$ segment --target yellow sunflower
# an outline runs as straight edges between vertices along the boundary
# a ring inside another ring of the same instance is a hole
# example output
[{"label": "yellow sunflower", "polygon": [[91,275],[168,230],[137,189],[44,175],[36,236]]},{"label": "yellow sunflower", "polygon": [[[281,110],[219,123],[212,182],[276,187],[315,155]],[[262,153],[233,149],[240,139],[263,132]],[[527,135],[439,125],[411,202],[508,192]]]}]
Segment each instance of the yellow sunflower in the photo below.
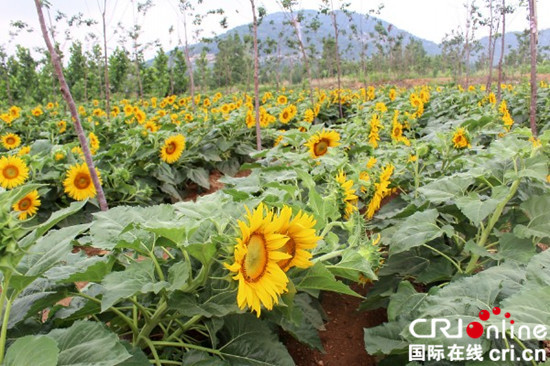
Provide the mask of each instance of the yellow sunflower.
[{"label": "yellow sunflower", "polygon": [[8,150],[10,150],[16,148],[21,144],[21,140],[19,136],[15,134],[11,133],[7,133],[1,137],[3,146]]},{"label": "yellow sunflower", "polygon": [[452,141],[454,145],[455,148],[460,149],[468,147],[469,149],[471,146],[468,134],[464,128],[458,128],[455,132],[453,136]]},{"label": "yellow sunflower", "polygon": [[166,139],[164,145],[161,149],[161,159],[167,163],[171,164],[177,161],[180,157],[182,153],[185,148],[185,137],[179,133],[178,135],[172,136]]},{"label": "yellow sunflower", "polygon": [[[67,173],[67,176],[63,183],[65,192],[72,198],[79,201],[95,197],[97,192],[93,184],[89,169],[86,163],[81,164],[77,164],[71,167]],[[99,171],[96,170],[101,184],[101,179],[99,176]]]},{"label": "yellow sunflower", "polygon": [[234,250],[234,264],[224,264],[228,270],[234,273],[233,279],[239,282],[237,298],[238,306],[242,309],[248,307],[260,317],[262,305],[270,311],[274,304],[278,304],[279,295],[287,291],[288,278],[278,263],[291,257],[290,255],[280,251],[288,241],[288,236],[278,233],[282,226],[282,221],[280,217],[275,217],[272,211],[267,211],[264,205],[260,204],[252,213],[247,209],[247,223],[239,220],[238,223],[241,233]]},{"label": "yellow sunflower", "polygon": [[18,156],[22,156],[27,154],[31,151],[31,147],[29,146],[25,146],[21,147],[21,148],[17,154]]},{"label": "yellow sunflower", "polygon": [[309,148],[310,153],[311,157],[315,159],[326,154],[329,147],[334,147],[339,145],[340,135],[335,131],[326,131],[324,128],[322,131],[318,132],[309,139],[305,146]]},{"label": "yellow sunflower", "polygon": [[11,106],[9,110],[9,115],[10,115],[12,119],[16,119],[20,117],[21,108],[18,107],[14,105],[15,106]]},{"label": "yellow sunflower", "polygon": [[285,95],[281,95],[277,97],[277,103],[281,105],[285,105],[288,101],[287,97]]},{"label": "yellow sunflower", "polygon": [[94,155],[96,153],[100,146],[99,140],[97,136],[92,132],[90,132],[89,135],[89,140],[91,153]]},{"label": "yellow sunflower", "polygon": [[28,178],[29,170],[26,164],[20,157],[14,156],[4,156],[0,158],[0,186],[6,189],[10,189],[18,186],[24,183],[24,181]]},{"label": "yellow sunflower", "polygon": [[292,209],[285,205],[281,211],[279,217],[282,222],[280,230],[281,234],[288,236],[288,241],[280,250],[290,255],[290,258],[281,260],[277,263],[285,272],[292,267],[305,268],[312,266],[311,260],[312,255],[308,250],[314,249],[321,237],[317,236],[314,228],[316,221],[313,216],[303,212],[300,210],[296,216],[291,221]]},{"label": "yellow sunflower", "polygon": [[33,109],[32,108],[31,114],[36,117],[38,117],[42,115],[43,113],[42,109],[39,106],[37,107]]},{"label": "yellow sunflower", "polygon": [[24,220],[31,216],[35,215],[39,206],[41,205],[41,201],[39,199],[38,191],[34,190],[25,196],[12,206],[14,211],[20,212],[19,217],[20,220]]},{"label": "yellow sunflower", "polygon": [[280,114],[279,117],[280,122],[284,124],[290,123],[289,122],[291,118],[291,113],[289,109],[290,108],[284,108]]},{"label": "yellow sunflower", "polygon": [[342,198],[345,205],[344,209],[345,213],[344,218],[349,219],[352,213],[358,209],[357,206],[358,197],[355,193],[355,190],[353,188],[353,180],[348,180],[345,173],[341,170],[336,178],[336,180],[340,186],[342,190]]},{"label": "yellow sunflower", "polygon": [[67,128],[67,124],[66,121],[62,121],[64,120],[57,122],[58,132],[61,133],[65,132]]}]

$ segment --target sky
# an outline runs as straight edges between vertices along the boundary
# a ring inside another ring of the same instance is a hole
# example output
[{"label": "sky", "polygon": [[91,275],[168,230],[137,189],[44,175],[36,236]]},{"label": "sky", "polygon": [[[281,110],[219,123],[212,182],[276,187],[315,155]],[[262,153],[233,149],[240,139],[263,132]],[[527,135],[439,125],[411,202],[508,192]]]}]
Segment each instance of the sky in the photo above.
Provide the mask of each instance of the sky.
[{"label": "sky", "polygon": [[[351,3],[350,10],[365,13],[381,4],[385,5],[378,17],[421,38],[440,43],[446,34],[455,29],[464,29],[466,21],[465,3],[473,0],[346,0]],[[128,29],[135,23],[140,24],[142,31],[140,42],[152,44],[157,41],[166,51],[184,41],[183,18],[178,9],[178,0],[152,0],[153,6],[144,17],[136,12],[131,0],[107,0],[107,28],[109,49],[115,49],[123,33],[118,25]],[[12,54],[16,44],[21,44],[29,48],[44,47],[44,42],[39,31],[39,25],[33,0],[0,0],[0,43]],[[91,45],[89,33],[101,37],[101,9],[104,0],[48,0],[52,6],[49,12],[52,22],[58,9],[70,17],[82,12],[85,18],[97,19],[98,24],[80,30],[71,28],[71,38],[80,40],[86,45]],[[223,8],[228,21],[228,29],[240,25],[250,23],[252,19],[250,0],[204,0],[199,12],[204,12],[209,9]],[[524,8],[507,17],[507,31],[520,31],[528,27],[527,12]],[[550,0],[538,0],[538,21],[539,29],[550,29]],[[220,16],[212,16],[203,23],[203,37],[225,32],[219,25]],[[15,20],[22,20],[35,30],[21,33],[13,39],[9,36],[11,28],[10,23]],[[63,51],[68,52],[69,42],[64,40],[63,32],[68,28],[65,21],[56,24],[58,31],[57,40],[61,45]],[[269,14],[280,10],[280,6],[276,0],[255,0],[258,6],[264,6]],[[298,8],[319,10],[322,0],[298,0]],[[146,58],[153,57],[156,49],[153,45],[145,50]],[[476,34],[476,39],[488,35],[487,29],[479,29]],[[189,18],[188,23],[189,34],[194,29]],[[191,35],[188,42],[195,43]],[[336,6],[341,0],[333,0]],[[519,0],[508,0],[508,4]],[[481,5],[484,0],[476,0]],[[143,0],[135,0],[136,4]],[[169,32],[171,25],[174,30]]]}]

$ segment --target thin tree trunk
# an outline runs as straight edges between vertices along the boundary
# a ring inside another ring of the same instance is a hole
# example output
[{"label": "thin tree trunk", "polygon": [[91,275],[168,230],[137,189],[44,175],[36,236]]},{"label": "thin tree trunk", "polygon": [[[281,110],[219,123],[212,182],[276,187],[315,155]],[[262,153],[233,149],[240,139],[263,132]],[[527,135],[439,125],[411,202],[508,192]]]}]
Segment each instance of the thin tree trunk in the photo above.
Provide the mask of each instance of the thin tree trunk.
[{"label": "thin tree trunk", "polygon": [[339,110],[339,117],[343,119],[343,113],[341,99],[341,72],[339,52],[338,41],[338,33],[339,35],[336,17],[336,13],[334,11],[333,4],[332,0],[331,0],[332,16],[334,30],[335,36],[335,55],[337,67],[337,91]]},{"label": "thin tree trunk", "polygon": [[502,0],[502,20],[501,51],[499,60],[498,71],[497,99],[500,104],[501,98],[501,96],[502,72],[503,61],[505,49],[505,33],[506,7],[505,0]]},{"label": "thin tree trunk", "polygon": [[259,56],[258,51],[257,28],[257,19],[254,0],[250,0],[253,16],[253,36],[254,58],[254,84],[255,106],[255,119],[256,137],[257,149],[259,152],[262,148],[261,143],[260,113],[259,109],[260,107],[259,92]]},{"label": "thin tree trunk", "polygon": [[314,104],[312,79],[310,67],[308,59],[302,39],[301,32],[299,27],[299,23],[294,17],[294,16],[291,10],[291,18],[292,16],[291,23],[295,31],[302,56],[303,61],[305,66],[308,77],[309,91],[310,91],[309,95],[311,103],[313,108]]},{"label": "thin tree trunk", "polygon": [[465,68],[465,87],[469,87],[469,72],[470,66],[469,68],[470,50],[470,39],[471,17],[472,15],[471,10],[471,6],[468,2],[467,7],[468,11],[467,16],[466,26],[465,43],[466,61]]},{"label": "thin tree trunk", "polygon": [[13,98],[11,92],[9,76],[7,69],[6,68],[5,76],[6,88],[8,99],[9,104],[11,105],[15,104],[13,102]]},{"label": "thin tree trunk", "polygon": [[193,66],[190,58],[189,51],[187,31],[186,13],[184,8],[183,10],[184,35],[185,41],[185,45],[184,49],[185,57],[187,65],[187,68],[189,72],[190,87],[191,101],[194,109],[195,107],[195,100],[194,96],[195,92],[194,73]]},{"label": "thin tree trunk", "polygon": [[105,91],[106,109],[107,121],[110,122],[110,84],[108,64],[107,36],[106,35],[106,4],[107,0],[104,0],[104,4],[102,14],[103,43],[104,49],[104,73]]},{"label": "thin tree trunk", "polygon": [[82,127],[76,105],[73,99],[66,81],[63,74],[61,62],[57,53],[50,40],[46,26],[40,0],[34,0],[36,7],[43,36],[47,47],[50,53],[52,64],[56,75],[59,81],[61,93],[69,107],[73,119],[76,132],[84,154],[85,160],[87,164],[92,181],[96,190],[99,204],[102,211],[108,210],[108,207],[103,190],[100,183],[86,138],[84,131]]},{"label": "thin tree trunk", "polygon": [[490,23],[489,26],[488,52],[489,74],[486,84],[486,88],[487,92],[491,91],[492,80],[493,64],[493,55],[492,51],[493,35],[493,0],[489,0],[490,15],[489,20]]},{"label": "thin tree trunk", "polygon": [[537,26],[537,19],[536,0],[529,0],[529,9],[530,31],[530,46],[531,68],[531,73],[530,78],[531,88],[530,111],[530,125],[533,136],[537,136],[536,115],[537,89],[537,45],[538,41]]}]

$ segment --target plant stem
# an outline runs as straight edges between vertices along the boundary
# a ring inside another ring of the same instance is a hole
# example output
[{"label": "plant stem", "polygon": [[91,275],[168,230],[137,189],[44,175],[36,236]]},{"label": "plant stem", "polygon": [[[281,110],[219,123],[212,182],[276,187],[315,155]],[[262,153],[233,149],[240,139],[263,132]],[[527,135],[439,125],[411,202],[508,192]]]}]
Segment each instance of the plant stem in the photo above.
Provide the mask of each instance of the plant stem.
[{"label": "plant stem", "polygon": [[192,344],[181,342],[156,341],[152,341],[151,343],[156,346],[173,347],[179,347],[199,350],[214,354],[220,356],[223,354],[218,350],[213,349]]},{"label": "plant stem", "polygon": [[452,263],[455,268],[457,268],[458,272],[462,274],[463,272],[459,264],[451,258],[442,252],[435,248],[429,245],[425,244],[423,244],[423,246],[437,253],[442,256],[446,259],[451,263]]},{"label": "plant stem", "polygon": [[[4,357],[5,346],[7,333],[7,329],[9,320],[9,316],[11,311],[12,301],[12,299],[8,299],[7,302],[5,310],[3,316],[2,326],[0,334],[0,364],[2,364]],[[1,292],[4,293],[4,290]]]},{"label": "plant stem", "polygon": [[[519,186],[521,179],[519,178],[513,182],[507,195],[497,206],[494,212],[488,221],[487,226],[483,229],[478,245],[483,248],[489,237],[494,227],[498,221],[503,211],[507,204],[514,196]],[[467,267],[466,268],[465,272],[469,274],[473,272],[476,267],[477,262],[479,258],[479,255],[473,254]]]},{"label": "plant stem", "polygon": [[193,325],[201,319],[202,319],[202,315],[195,315],[189,320],[185,323],[179,328],[174,331],[167,339],[166,337],[166,341],[171,341],[176,338],[182,333],[187,330]]},{"label": "plant stem", "polygon": [[154,359],[154,363],[158,366],[162,366],[162,364],[159,358],[158,354],[154,345],[150,339],[146,338],[145,337],[145,342],[146,342],[150,349]]},{"label": "plant stem", "polygon": [[149,342],[149,336],[151,332],[158,324],[164,316],[165,311],[167,310],[168,306],[165,300],[161,299],[157,308],[157,309],[149,321],[147,321],[145,325],[138,334],[137,338],[138,346],[142,341]]},{"label": "plant stem", "polygon": [[343,249],[341,250],[336,251],[328,253],[327,253],[319,257],[313,259],[312,262],[315,263],[328,260],[341,256],[344,251]]}]

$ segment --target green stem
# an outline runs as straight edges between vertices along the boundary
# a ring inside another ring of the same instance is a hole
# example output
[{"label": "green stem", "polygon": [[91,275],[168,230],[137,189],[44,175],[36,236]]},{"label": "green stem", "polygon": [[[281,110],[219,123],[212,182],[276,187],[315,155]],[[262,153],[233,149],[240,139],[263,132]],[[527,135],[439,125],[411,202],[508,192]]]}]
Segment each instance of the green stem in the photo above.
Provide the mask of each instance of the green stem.
[{"label": "green stem", "polygon": [[429,245],[425,244],[423,244],[423,246],[437,253],[446,259],[451,263],[452,263],[455,268],[457,268],[458,272],[462,274],[463,272],[459,264],[451,258],[442,252],[435,248]]},{"label": "green stem", "polygon": [[198,350],[214,354],[220,356],[223,354],[218,350],[213,349],[192,344],[181,342],[156,341],[152,341],[151,343],[155,346],[172,347],[178,347]]},{"label": "green stem", "polygon": [[195,315],[189,320],[185,323],[179,328],[174,331],[167,339],[166,337],[166,341],[171,341],[176,338],[182,333],[187,330],[193,325],[203,318],[202,317],[201,315]]},{"label": "green stem", "polygon": [[[521,178],[519,178],[513,182],[507,195],[502,202],[498,204],[494,212],[490,218],[486,227],[483,230],[477,246],[484,247],[494,227],[498,221],[504,210],[507,204],[514,196],[518,189],[520,182]],[[465,272],[469,274],[473,272],[476,267],[477,262],[479,258],[479,255],[473,254],[467,267],[466,268]]]},{"label": "green stem", "polygon": [[343,248],[342,250],[338,250],[333,252],[327,253],[323,255],[313,259],[312,262],[315,263],[324,261],[341,256],[344,251]]},{"label": "green stem", "polygon": [[152,341],[147,338],[146,337],[145,341],[150,349],[154,359],[154,363],[158,366],[162,366],[162,364],[159,357],[157,352],[155,346]]},{"label": "green stem", "polygon": [[138,345],[144,340],[147,344],[148,338],[151,332],[158,324],[162,319],[166,310],[167,310],[168,306],[165,300],[161,299],[157,308],[157,309],[149,321],[147,321],[145,325],[138,334],[137,339]]},{"label": "green stem", "polygon": [[5,346],[7,333],[7,330],[12,303],[12,299],[8,299],[7,302],[5,310],[3,316],[2,326],[0,336],[0,364],[2,364],[4,357]]},{"label": "green stem", "polygon": [[176,361],[173,361],[160,359],[158,360],[150,360],[150,363],[157,363],[157,361],[161,363],[161,364],[172,365],[181,365],[181,360],[180,362]]}]

